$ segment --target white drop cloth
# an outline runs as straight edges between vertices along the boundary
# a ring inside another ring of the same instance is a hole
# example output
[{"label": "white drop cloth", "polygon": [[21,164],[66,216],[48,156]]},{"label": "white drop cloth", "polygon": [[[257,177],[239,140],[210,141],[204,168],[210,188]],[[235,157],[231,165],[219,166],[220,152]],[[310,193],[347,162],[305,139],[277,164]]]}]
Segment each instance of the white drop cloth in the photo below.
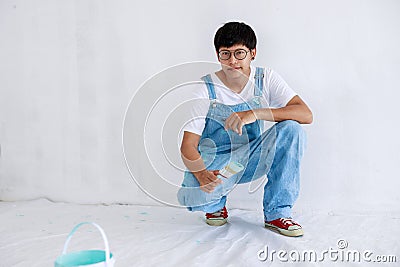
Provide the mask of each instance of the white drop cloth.
[{"label": "white drop cloth", "polygon": [[[85,221],[94,221],[104,229],[109,239],[111,250],[116,260],[115,267],[136,266],[287,266],[288,262],[284,263],[277,259],[276,253],[273,260],[260,261],[257,256],[258,252],[267,246],[269,251],[284,250],[288,253],[295,250],[302,254],[305,250],[314,250],[320,256],[324,250],[338,249],[337,241],[342,238],[349,244],[345,250],[371,251],[374,255],[397,255],[397,263],[372,263],[332,262],[327,255],[324,262],[309,262],[297,263],[293,266],[400,266],[399,217],[367,216],[347,216],[335,214],[295,214],[295,219],[302,224],[306,234],[300,238],[292,238],[281,236],[264,228],[261,212],[236,209],[229,209],[229,223],[221,227],[212,227],[205,224],[203,214],[199,212],[191,213],[185,210],[171,207],[125,205],[83,205],[60,203],[54,203],[44,199],[30,201],[16,202],[0,202],[0,267],[53,266],[55,258],[61,253],[67,235],[76,224]],[[102,239],[96,229],[86,225],[74,235],[70,244],[70,250],[81,250],[95,248],[103,249]]]}]

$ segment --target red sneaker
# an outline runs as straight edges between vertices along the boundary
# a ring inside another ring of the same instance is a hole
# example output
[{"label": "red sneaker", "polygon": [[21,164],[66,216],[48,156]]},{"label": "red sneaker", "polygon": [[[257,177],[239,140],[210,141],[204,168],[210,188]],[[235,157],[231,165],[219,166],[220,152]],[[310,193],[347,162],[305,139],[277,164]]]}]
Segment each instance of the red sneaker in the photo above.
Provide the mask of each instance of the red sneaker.
[{"label": "red sneaker", "polygon": [[224,225],[227,221],[228,213],[225,206],[223,209],[217,211],[212,213],[206,213],[206,222],[208,225],[215,226],[219,226]]},{"label": "red sneaker", "polygon": [[301,236],[304,234],[301,226],[290,218],[280,218],[272,221],[266,222],[265,223],[265,227],[269,229],[279,233],[283,235],[288,236],[294,237]]}]

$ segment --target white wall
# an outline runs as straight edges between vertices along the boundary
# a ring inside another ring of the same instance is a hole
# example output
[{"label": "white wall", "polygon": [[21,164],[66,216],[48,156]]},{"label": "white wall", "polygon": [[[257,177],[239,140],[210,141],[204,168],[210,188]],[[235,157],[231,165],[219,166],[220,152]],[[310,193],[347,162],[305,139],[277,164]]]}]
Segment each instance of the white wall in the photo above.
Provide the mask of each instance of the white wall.
[{"label": "white wall", "polygon": [[[315,123],[305,127],[308,134],[308,149],[303,163],[301,196],[296,206],[297,210],[329,211],[339,213],[399,213],[398,201],[400,148],[397,104],[399,96],[400,38],[398,34],[400,2],[396,0],[304,1],[275,0],[265,1],[174,1],[142,2],[125,0],[105,1],[14,1],[0,0],[0,140],[1,148],[0,171],[0,200],[15,200],[47,197],[54,200],[89,203],[112,202],[157,204],[138,189],[126,168],[122,151],[122,127],[125,111],[133,94],[151,76],[172,65],[194,61],[215,61],[212,40],[216,29],[228,20],[244,21],[254,27],[258,38],[258,53],[255,65],[270,66],[277,70],[311,107],[314,113]],[[241,186],[230,200],[232,205],[253,207],[251,200],[261,203],[261,192],[248,196],[246,187]],[[138,164],[139,171],[144,177],[151,171]]]}]

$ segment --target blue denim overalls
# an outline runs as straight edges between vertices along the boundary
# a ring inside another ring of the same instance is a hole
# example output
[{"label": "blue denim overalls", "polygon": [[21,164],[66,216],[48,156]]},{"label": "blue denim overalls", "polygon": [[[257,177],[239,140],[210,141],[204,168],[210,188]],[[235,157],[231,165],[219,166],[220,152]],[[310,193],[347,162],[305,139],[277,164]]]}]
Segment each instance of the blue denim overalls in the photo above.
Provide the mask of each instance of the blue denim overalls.
[{"label": "blue denim overalls", "polygon": [[237,161],[245,166],[244,170],[227,179],[221,178],[223,183],[217,186],[213,192],[209,193],[200,190],[198,181],[190,171],[185,172],[182,188],[178,191],[178,201],[192,211],[214,212],[225,207],[227,194],[233,189],[236,184],[251,182],[267,174],[268,181],[264,188],[264,198],[263,203],[265,220],[270,221],[278,218],[291,216],[291,209],[298,195],[299,189],[299,169],[305,141],[305,133],[297,122],[289,120],[277,123],[269,129],[263,133],[263,122],[258,120],[243,127],[241,136],[231,130],[225,131],[224,126],[225,120],[234,112],[261,108],[261,101],[263,86],[264,69],[257,67],[255,76],[254,97],[251,101],[233,105],[226,105],[217,102],[214,85],[210,75],[202,77],[207,86],[210,102],[209,108],[204,129],[200,139],[198,148],[207,170],[220,170],[231,161]]}]

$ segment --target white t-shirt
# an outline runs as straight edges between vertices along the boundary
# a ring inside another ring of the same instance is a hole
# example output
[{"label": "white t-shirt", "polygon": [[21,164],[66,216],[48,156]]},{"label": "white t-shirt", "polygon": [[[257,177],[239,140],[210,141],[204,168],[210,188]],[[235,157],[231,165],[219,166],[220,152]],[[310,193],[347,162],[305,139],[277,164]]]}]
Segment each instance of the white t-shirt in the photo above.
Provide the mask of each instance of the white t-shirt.
[{"label": "white t-shirt", "polygon": [[[284,107],[296,94],[282,78],[279,74],[275,72],[270,68],[265,69],[263,85],[264,83],[264,87],[262,97],[261,99],[262,107],[277,108]],[[191,108],[191,120],[184,126],[183,131],[186,131],[201,135],[205,126],[205,118],[208,112],[210,102],[206,84],[204,82],[196,85],[191,91],[192,99],[196,99],[196,103]],[[217,76],[213,73],[210,75],[213,82],[217,102],[227,105],[233,105],[249,101],[254,97],[254,91],[255,81],[254,77],[256,68],[251,65],[251,71],[248,82],[244,88],[239,94],[227,88]]]}]

